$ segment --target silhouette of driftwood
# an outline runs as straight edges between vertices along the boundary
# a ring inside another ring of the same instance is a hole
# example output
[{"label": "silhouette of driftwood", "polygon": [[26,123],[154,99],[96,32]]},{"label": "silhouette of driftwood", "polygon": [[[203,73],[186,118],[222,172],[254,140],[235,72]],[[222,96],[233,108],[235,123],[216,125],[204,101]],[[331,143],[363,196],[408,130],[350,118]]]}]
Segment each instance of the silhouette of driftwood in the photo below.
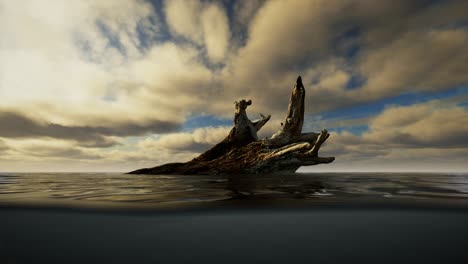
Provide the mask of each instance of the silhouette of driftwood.
[{"label": "silhouette of driftwood", "polygon": [[170,163],[150,168],[141,169],[130,172],[132,174],[177,174],[181,175],[190,174],[194,175],[209,174],[255,174],[278,173],[293,173],[301,166],[314,165],[333,162],[334,157],[319,157],[318,152],[321,146],[329,137],[329,133],[325,129],[318,133],[301,133],[304,120],[304,107],[305,91],[300,75],[293,89],[290,100],[286,117],[279,131],[269,138],[258,140],[257,132],[268,122],[271,116],[263,116],[257,121],[253,122],[247,118],[246,108],[252,104],[251,100],[242,100],[235,103],[234,126],[226,138],[204,153],[190,161],[183,163]]}]

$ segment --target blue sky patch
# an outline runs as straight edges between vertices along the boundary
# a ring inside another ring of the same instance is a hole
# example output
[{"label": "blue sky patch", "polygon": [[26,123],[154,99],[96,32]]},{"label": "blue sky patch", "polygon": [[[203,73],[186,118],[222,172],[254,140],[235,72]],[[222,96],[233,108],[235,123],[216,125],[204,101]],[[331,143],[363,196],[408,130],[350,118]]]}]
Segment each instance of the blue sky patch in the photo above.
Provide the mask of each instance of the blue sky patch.
[{"label": "blue sky patch", "polygon": [[182,128],[183,131],[190,131],[197,128],[203,127],[214,126],[214,127],[219,126],[232,126],[233,124],[233,120],[231,119],[226,119],[217,117],[213,115],[202,115],[198,116],[192,116],[188,118],[187,119],[183,125]]},{"label": "blue sky patch", "polygon": [[345,87],[347,90],[351,90],[359,88],[366,84],[366,78],[360,75],[356,74],[354,74],[347,83]]},{"label": "blue sky patch", "polygon": [[326,129],[330,132],[335,132],[340,133],[344,131],[347,131],[357,136],[359,136],[361,135],[369,129],[368,125],[361,125],[357,126],[345,126],[328,128]]}]

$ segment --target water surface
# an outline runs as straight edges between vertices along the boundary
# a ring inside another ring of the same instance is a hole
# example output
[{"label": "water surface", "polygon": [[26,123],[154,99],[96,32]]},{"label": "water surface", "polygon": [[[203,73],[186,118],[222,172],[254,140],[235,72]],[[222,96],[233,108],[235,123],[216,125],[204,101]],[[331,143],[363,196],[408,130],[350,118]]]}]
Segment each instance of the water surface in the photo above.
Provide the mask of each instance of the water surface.
[{"label": "water surface", "polygon": [[132,175],[113,173],[0,173],[0,263],[269,263],[468,263],[466,240],[468,236],[468,175],[444,173],[315,173],[278,176],[167,176]]},{"label": "water surface", "polygon": [[0,202],[21,204],[38,203],[69,205],[119,204],[125,206],[152,206],[189,203],[206,205],[212,202],[235,201],[248,205],[249,201],[262,201],[291,203],[301,201],[311,203],[344,202],[362,199],[369,201],[391,202],[397,200],[404,200],[431,203],[461,203],[468,202],[468,174],[460,173],[301,173],[290,175],[205,176],[135,175],[116,173],[1,173],[0,178]]}]

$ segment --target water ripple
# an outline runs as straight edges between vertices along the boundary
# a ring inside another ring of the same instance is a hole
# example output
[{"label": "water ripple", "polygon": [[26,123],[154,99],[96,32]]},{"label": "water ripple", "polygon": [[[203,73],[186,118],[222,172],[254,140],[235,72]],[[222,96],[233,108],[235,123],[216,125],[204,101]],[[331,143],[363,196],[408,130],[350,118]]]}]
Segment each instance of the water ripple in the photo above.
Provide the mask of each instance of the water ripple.
[{"label": "water ripple", "polygon": [[26,200],[28,199],[53,201],[58,200],[75,201],[73,200],[87,201],[143,203],[197,202],[216,201],[230,199],[323,199],[355,197],[381,197],[391,199],[397,197],[431,198],[446,199],[468,199],[468,174],[386,173],[340,173],[298,174],[286,176],[233,176],[229,177],[209,176],[173,176],[159,175],[155,176],[122,174],[116,173],[17,173],[0,175],[0,201]]}]

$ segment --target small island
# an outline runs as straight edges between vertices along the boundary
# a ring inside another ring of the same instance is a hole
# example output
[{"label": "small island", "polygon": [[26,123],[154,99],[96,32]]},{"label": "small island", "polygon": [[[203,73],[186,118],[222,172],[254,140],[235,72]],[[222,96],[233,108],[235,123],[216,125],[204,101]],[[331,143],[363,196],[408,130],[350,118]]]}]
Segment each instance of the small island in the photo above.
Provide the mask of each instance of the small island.
[{"label": "small island", "polygon": [[299,167],[333,162],[335,157],[319,157],[317,152],[330,135],[325,128],[319,133],[302,133],[304,118],[305,91],[300,75],[295,84],[291,95],[286,117],[279,130],[269,138],[258,140],[257,132],[269,121],[271,116],[261,115],[260,119],[253,122],[247,118],[246,108],[252,104],[251,100],[242,100],[235,103],[234,127],[230,131],[226,138],[204,153],[190,161],[183,163],[170,163],[150,168],[143,168],[128,173],[130,174],[203,175],[250,174],[293,174]]}]

